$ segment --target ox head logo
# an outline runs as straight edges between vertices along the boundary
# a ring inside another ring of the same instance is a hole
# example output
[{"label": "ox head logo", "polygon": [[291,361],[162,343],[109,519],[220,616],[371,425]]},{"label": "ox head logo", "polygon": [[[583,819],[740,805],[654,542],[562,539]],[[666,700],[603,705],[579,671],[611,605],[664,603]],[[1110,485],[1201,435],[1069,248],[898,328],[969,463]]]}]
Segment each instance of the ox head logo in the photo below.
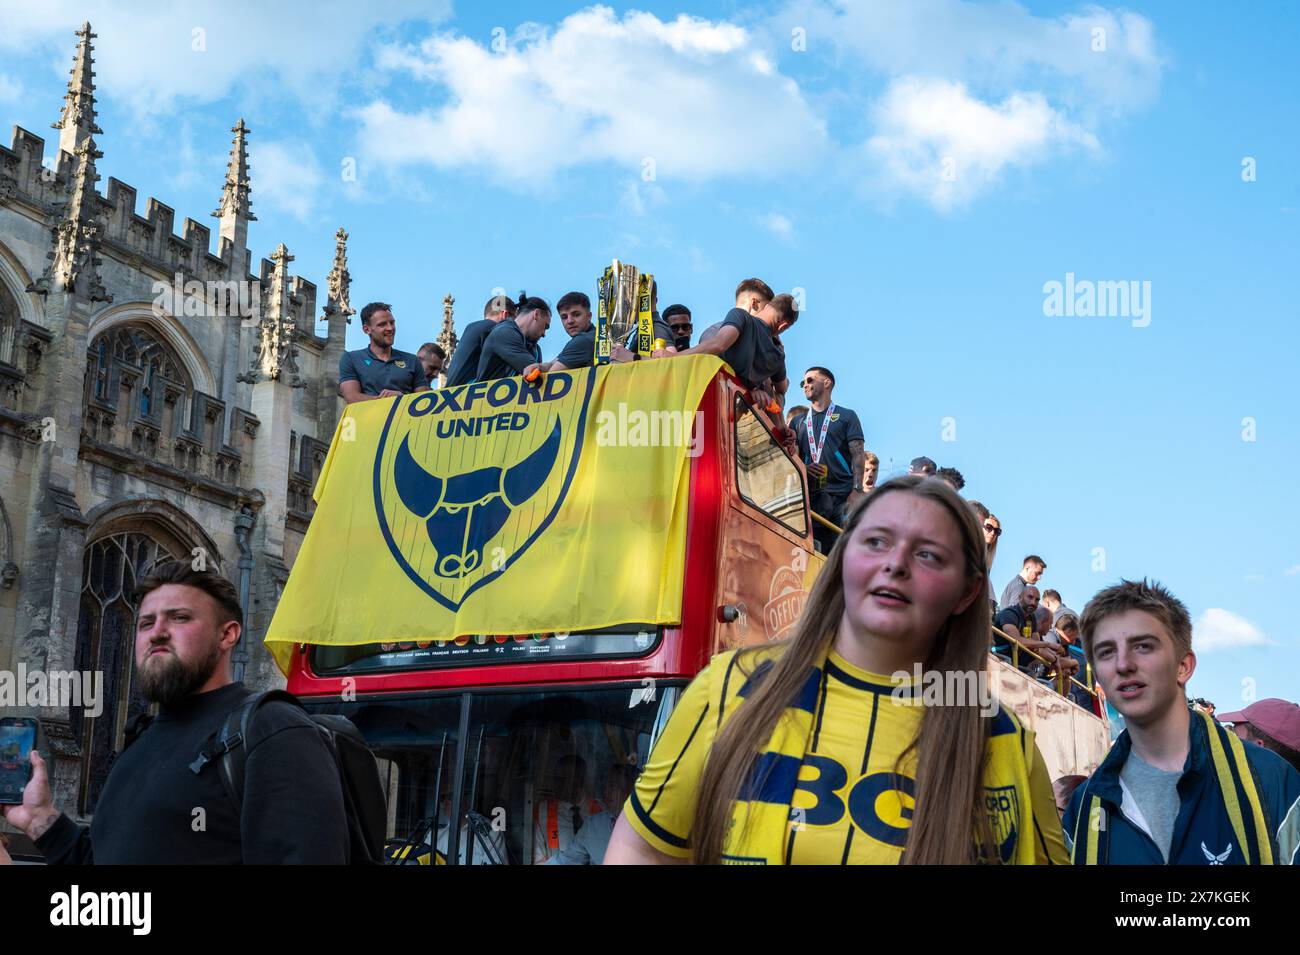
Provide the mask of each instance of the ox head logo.
[{"label": "ox head logo", "polygon": [[428,539],[436,555],[432,571],[440,578],[462,578],[483,566],[485,545],[502,530],[512,511],[532,498],[548,480],[560,450],[561,428],[557,419],[546,441],[518,462],[507,467],[488,466],[443,478],[431,474],[416,461],[409,448],[410,434],[404,437],[394,464],[393,480],[399,498],[407,509],[425,522]]},{"label": "ox head logo", "polygon": [[372,490],[378,528],[395,563],[417,587],[448,611],[457,612],[470,596],[504,575],[548,531],[567,499],[579,467],[595,377],[564,372],[548,376],[542,385],[528,385],[520,378],[499,379],[419,394],[396,401],[385,420],[372,465]]}]

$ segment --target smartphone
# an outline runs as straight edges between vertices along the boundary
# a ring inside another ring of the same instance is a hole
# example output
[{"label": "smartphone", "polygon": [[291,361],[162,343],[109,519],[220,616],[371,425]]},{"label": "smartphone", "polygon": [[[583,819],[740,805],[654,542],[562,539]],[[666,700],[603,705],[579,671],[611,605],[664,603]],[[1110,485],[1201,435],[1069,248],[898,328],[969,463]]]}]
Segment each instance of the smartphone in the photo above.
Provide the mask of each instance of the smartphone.
[{"label": "smartphone", "polygon": [[22,804],[23,792],[32,775],[30,753],[36,747],[40,726],[38,719],[24,717],[0,717],[0,804]]}]

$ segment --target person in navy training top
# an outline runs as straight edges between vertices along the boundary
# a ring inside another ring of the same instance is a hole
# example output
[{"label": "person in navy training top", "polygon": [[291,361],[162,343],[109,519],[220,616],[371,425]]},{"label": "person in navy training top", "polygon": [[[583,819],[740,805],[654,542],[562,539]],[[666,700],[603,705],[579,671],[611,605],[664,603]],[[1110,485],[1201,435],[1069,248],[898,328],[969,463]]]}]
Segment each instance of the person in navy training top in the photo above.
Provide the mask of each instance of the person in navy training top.
[{"label": "person in navy training top", "polygon": [[515,319],[517,312],[517,303],[505,295],[494,295],[485,305],[482,320],[471,323],[464,331],[454,352],[447,376],[446,387],[455,387],[471,383],[477,374],[483,344],[489,334],[502,321]]},{"label": "person in navy training top", "polygon": [[366,348],[346,352],[341,356],[339,371],[339,393],[347,403],[399,396],[411,393],[430,390],[421,360],[417,355],[394,349],[395,323],[390,304],[373,301],[362,308],[361,315],[362,329],[370,339]]},{"label": "person in navy training top", "polygon": [[[795,434],[799,455],[807,470],[812,509],[828,521],[840,527],[844,526],[846,514],[864,494],[864,472],[866,455],[863,430],[856,412],[836,403],[832,396],[836,378],[829,369],[819,366],[808,369],[802,381],[803,391],[812,408],[789,425]],[[814,537],[822,553],[828,553],[837,535],[833,530],[815,522]]]}]

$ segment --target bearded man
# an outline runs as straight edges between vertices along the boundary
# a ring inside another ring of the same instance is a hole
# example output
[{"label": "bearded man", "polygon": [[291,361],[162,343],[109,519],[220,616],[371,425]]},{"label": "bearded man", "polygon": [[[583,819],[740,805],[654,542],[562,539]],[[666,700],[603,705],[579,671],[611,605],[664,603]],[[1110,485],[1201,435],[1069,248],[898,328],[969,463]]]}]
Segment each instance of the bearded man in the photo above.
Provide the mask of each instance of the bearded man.
[{"label": "bearded man", "polygon": [[242,801],[229,794],[221,778],[221,753],[213,746],[227,717],[255,694],[231,678],[231,653],[240,640],[243,612],[233,585],[219,574],[172,561],[141,581],[135,639],[135,680],[144,697],[159,707],[156,717],[115,757],[88,827],[79,825],[53,806],[46,762],[36,750],[31,753],[33,772],[20,805],[3,806],[6,821],[25,832],[51,864],[166,864],[343,863],[348,861],[349,835],[339,768],[326,740],[308,716],[290,702],[272,700],[257,708],[243,744],[246,751]]}]

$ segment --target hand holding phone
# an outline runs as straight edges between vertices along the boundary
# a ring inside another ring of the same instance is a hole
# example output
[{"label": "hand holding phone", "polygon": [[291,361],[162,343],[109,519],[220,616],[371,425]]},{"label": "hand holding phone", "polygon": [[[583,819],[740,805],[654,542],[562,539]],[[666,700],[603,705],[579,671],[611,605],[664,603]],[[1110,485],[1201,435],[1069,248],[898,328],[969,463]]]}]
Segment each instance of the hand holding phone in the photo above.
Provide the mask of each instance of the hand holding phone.
[{"label": "hand holding phone", "polygon": [[[36,746],[42,745],[39,720],[31,718],[0,718],[0,765],[0,780],[5,780],[13,773],[22,781],[15,798],[7,789],[0,800],[0,812],[8,823],[35,839],[45,832],[59,816],[59,812],[53,805],[47,767]],[[19,759],[13,760],[15,742],[17,746]]]},{"label": "hand holding phone", "polygon": [[29,756],[36,746],[39,723],[38,719],[27,717],[5,717],[0,720],[0,804],[15,805],[22,803],[24,790],[32,777],[33,769]]}]

